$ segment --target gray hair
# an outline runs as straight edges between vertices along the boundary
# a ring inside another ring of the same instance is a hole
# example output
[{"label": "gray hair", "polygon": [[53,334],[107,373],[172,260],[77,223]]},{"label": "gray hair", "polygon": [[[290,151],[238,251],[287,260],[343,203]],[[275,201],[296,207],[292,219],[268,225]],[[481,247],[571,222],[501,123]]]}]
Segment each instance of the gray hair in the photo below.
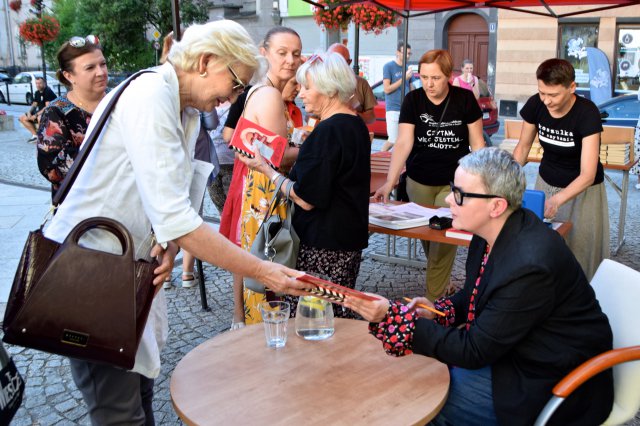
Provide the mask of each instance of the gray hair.
[{"label": "gray hair", "polygon": [[255,71],[261,67],[260,55],[255,44],[245,29],[239,24],[230,20],[220,20],[202,24],[195,24],[186,29],[181,41],[175,41],[172,46],[167,58],[172,64],[187,72],[197,70],[199,59],[204,54],[212,54],[217,56],[221,62],[221,66],[226,66],[235,63],[240,63]]},{"label": "gray hair", "polygon": [[478,150],[467,155],[459,160],[459,167],[469,173],[480,177],[482,183],[488,193],[498,195],[505,198],[508,202],[511,209],[515,210],[521,206],[523,196],[526,186],[526,178],[523,170],[519,163],[508,152],[498,148],[490,147]]},{"label": "gray hair", "polygon": [[305,63],[301,65],[296,74],[297,81],[304,86],[307,86],[307,81],[312,80],[319,93],[329,97],[337,96],[341,103],[348,103],[354,94],[356,87],[356,79],[354,74],[345,60],[341,55],[337,53],[330,52],[315,55],[309,58]]}]

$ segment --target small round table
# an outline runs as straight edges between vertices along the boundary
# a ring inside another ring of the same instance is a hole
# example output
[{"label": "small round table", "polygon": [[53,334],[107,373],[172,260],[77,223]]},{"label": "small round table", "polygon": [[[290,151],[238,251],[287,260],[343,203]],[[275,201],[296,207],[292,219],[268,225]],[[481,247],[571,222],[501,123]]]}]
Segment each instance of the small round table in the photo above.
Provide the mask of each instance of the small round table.
[{"label": "small round table", "polygon": [[389,356],[383,351],[381,342],[367,333],[368,322],[342,319],[335,319],[335,336],[323,341],[306,341],[295,334],[293,320],[289,321],[288,340],[285,348],[273,349],[266,347],[263,324],[259,324],[220,334],[195,348],[178,363],[171,377],[170,391],[174,409],[187,425],[238,424],[269,425],[338,425],[405,425],[424,424],[433,418],[442,407],[447,397],[449,378],[447,366],[434,359],[419,355],[396,357]]}]

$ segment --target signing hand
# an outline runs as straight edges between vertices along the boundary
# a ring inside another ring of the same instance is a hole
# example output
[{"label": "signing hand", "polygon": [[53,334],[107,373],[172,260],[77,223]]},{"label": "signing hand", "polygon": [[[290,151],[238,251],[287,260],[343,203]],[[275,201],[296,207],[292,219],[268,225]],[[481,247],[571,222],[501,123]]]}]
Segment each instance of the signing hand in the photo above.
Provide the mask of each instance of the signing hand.
[{"label": "signing hand", "polygon": [[393,189],[393,185],[387,182],[377,190],[373,196],[373,199],[377,202],[389,203],[389,195]]},{"label": "signing hand", "polygon": [[430,319],[434,319],[435,313],[426,309],[416,306],[420,304],[428,306],[434,308],[433,303],[429,299],[422,297],[416,297],[411,300],[407,305],[410,311],[415,310],[418,316],[424,318]]}]

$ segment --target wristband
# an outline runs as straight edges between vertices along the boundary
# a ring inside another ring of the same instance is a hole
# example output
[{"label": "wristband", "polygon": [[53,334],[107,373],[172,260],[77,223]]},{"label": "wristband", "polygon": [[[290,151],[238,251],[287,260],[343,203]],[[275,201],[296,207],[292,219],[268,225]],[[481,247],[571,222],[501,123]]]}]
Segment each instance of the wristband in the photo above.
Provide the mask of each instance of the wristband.
[{"label": "wristband", "polygon": [[275,171],[274,172],[270,177],[270,180],[274,182],[278,179],[278,177],[282,176],[279,172]]}]

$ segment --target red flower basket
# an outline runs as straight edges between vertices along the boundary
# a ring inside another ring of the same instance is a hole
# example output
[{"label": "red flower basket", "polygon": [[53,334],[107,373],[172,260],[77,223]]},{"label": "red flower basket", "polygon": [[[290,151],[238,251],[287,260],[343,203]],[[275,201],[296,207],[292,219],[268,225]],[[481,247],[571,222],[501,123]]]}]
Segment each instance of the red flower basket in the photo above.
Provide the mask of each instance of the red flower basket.
[{"label": "red flower basket", "polygon": [[32,18],[28,19],[21,24],[20,23],[19,31],[20,35],[25,41],[39,45],[41,45],[45,42],[49,42],[56,39],[60,30],[60,25],[58,21],[55,17],[49,15],[45,15],[40,18]]},{"label": "red flower basket", "polygon": [[366,32],[372,32],[378,35],[384,30],[390,27],[396,27],[401,23],[401,19],[394,13],[388,10],[379,8],[371,4],[364,3],[362,4],[355,4],[350,6],[352,18],[352,21],[357,24]]},{"label": "red flower basket", "polygon": [[[351,6],[338,6],[332,9],[326,10],[322,8],[314,8],[314,21],[320,26],[324,26],[324,29],[334,30],[347,27],[351,20]],[[343,3],[339,0],[320,0],[316,2],[323,5],[331,6]]]},{"label": "red flower basket", "polygon": [[22,6],[22,1],[20,0],[11,0],[9,3],[9,8],[15,12],[19,12]]}]

